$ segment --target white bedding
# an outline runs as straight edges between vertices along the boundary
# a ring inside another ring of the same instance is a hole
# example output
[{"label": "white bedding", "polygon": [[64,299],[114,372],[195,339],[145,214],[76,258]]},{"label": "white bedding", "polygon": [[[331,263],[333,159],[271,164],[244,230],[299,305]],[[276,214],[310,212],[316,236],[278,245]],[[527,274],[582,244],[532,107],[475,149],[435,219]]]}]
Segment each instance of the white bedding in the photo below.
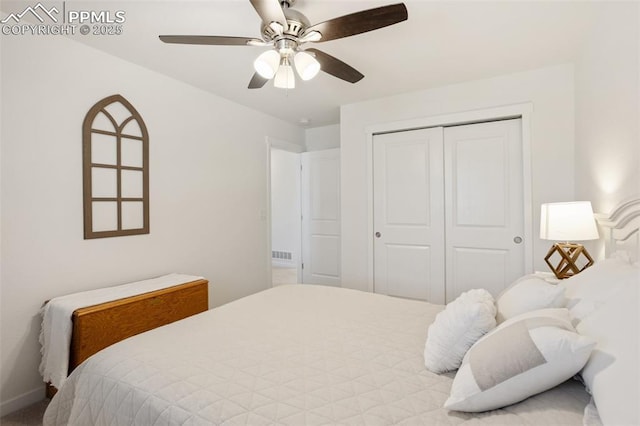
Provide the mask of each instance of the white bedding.
[{"label": "white bedding", "polygon": [[39,369],[44,381],[50,383],[59,389],[67,378],[69,362],[69,353],[72,330],[72,314],[76,309],[145,293],[201,279],[202,277],[178,274],[169,274],[155,278],[131,283],[72,294],[55,298],[46,303],[42,310],[42,322],[40,338],[42,357]]},{"label": "white bedding", "polygon": [[428,327],[442,306],[332,287],[293,285],[277,287],[239,300],[218,308],[125,340],[96,354],[75,370],[50,404],[45,414],[44,425],[149,425],[269,424],[298,425],[331,424],[368,425],[415,424],[526,424],[581,425],[589,397],[580,383],[569,381],[551,390],[504,409],[478,414],[449,412],[442,407],[449,394],[453,374],[438,375],[425,370],[423,353]]}]

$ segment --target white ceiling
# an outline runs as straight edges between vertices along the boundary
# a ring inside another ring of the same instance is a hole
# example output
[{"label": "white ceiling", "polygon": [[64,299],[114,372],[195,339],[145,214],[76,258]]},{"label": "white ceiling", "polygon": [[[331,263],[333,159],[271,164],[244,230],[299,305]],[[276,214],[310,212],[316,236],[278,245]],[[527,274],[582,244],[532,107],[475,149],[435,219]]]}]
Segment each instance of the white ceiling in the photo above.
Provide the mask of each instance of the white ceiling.
[{"label": "white ceiling", "polygon": [[[313,44],[318,48],[344,61],[364,74],[365,78],[354,85],[322,73],[309,82],[298,81],[295,90],[275,89],[269,82],[263,89],[249,90],[247,85],[253,73],[252,62],[266,48],[238,46],[205,46],[171,45],[159,42],[158,34],[217,35],[260,37],[260,20],[248,0],[212,1],[92,1],[83,4],[93,10],[125,10],[124,34],[117,36],[89,36],[75,35],[75,39],[121,58],[183,81],[220,96],[296,124],[308,118],[310,128],[339,122],[339,106],[359,101],[573,61],[591,21],[603,3],[575,1],[498,1],[436,1],[406,0],[408,21],[375,31],[343,39]],[[313,24],[346,14],[393,3],[398,0],[376,1],[298,0],[294,8],[306,15]]]}]

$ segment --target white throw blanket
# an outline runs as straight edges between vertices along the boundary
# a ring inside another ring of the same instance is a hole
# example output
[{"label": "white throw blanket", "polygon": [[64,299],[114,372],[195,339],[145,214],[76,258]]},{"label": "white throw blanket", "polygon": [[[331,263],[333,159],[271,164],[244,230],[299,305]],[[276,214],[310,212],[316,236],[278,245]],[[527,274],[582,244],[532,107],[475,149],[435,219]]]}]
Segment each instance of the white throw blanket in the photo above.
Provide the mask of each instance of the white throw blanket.
[{"label": "white throw blanket", "polygon": [[59,389],[67,378],[72,327],[72,314],[76,309],[149,292],[201,279],[202,277],[178,274],[169,274],[155,278],[112,287],[104,288],[58,297],[51,300],[41,309],[42,323],[40,338],[42,358],[39,370],[45,382],[49,382],[54,386]]}]

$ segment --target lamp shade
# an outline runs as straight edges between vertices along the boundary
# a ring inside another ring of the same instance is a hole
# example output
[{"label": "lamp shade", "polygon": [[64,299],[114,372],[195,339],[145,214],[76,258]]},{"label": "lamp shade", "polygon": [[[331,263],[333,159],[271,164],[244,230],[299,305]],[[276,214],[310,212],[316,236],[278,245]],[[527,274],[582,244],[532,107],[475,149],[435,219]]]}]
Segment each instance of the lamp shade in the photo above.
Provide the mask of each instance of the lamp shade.
[{"label": "lamp shade", "polygon": [[274,82],[274,86],[278,88],[291,89],[295,88],[295,78],[294,74],[293,69],[287,58],[288,57],[284,57],[281,62],[280,66],[276,72]]},{"label": "lamp shade", "polygon": [[279,53],[274,50],[269,50],[260,54],[254,62],[254,68],[257,73],[265,79],[269,79],[273,78],[277,71],[279,66],[280,61],[280,57]]},{"label": "lamp shade", "polygon": [[576,202],[567,202],[542,204],[541,211],[540,238],[545,240],[566,241],[572,241],[593,240],[599,238],[597,227],[595,222],[591,203],[587,201],[580,201]]},{"label": "lamp shade", "polygon": [[302,80],[306,81],[311,79],[317,75],[320,70],[320,64],[311,54],[301,51],[295,54],[294,60],[296,69]]}]

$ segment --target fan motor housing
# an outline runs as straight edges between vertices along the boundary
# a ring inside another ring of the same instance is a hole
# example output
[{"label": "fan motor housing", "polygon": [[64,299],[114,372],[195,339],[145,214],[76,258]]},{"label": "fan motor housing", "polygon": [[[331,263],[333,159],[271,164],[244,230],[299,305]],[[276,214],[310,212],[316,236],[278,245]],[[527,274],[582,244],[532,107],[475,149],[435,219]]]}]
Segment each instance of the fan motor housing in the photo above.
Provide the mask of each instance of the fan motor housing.
[{"label": "fan motor housing", "polygon": [[[310,21],[301,13],[293,9],[286,7],[283,7],[283,11],[287,21],[287,28],[284,28],[283,35],[287,35],[295,37],[300,37],[306,28],[310,27]],[[280,35],[274,29],[270,27],[269,23],[263,23],[261,32],[265,41],[272,41],[277,39]],[[294,2],[288,2],[291,4]],[[286,6],[287,3],[283,4]]]}]

